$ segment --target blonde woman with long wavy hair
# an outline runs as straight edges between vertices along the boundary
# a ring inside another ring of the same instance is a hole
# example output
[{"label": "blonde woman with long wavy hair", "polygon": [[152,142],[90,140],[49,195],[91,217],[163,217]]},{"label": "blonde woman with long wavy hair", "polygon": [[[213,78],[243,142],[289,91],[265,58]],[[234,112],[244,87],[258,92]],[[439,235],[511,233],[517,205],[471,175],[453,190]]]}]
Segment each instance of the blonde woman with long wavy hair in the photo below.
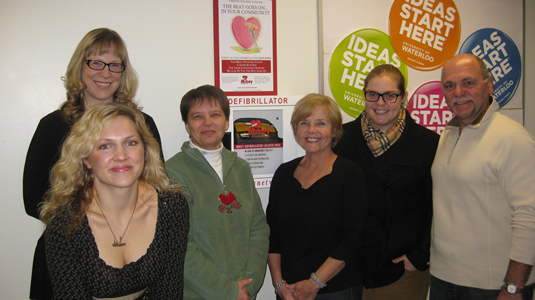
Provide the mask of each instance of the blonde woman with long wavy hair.
[{"label": "blonde woman with long wavy hair", "polygon": [[61,157],[51,172],[51,188],[41,210],[41,218],[46,225],[44,234],[48,267],[53,287],[54,299],[98,299],[102,298],[131,299],[146,297],[153,299],[182,299],[183,289],[183,269],[189,225],[188,220],[188,206],[180,186],[171,183],[167,177],[160,156],[159,144],[152,136],[145,123],[143,115],[136,109],[120,104],[103,104],[89,109],[75,125],[63,145]]}]

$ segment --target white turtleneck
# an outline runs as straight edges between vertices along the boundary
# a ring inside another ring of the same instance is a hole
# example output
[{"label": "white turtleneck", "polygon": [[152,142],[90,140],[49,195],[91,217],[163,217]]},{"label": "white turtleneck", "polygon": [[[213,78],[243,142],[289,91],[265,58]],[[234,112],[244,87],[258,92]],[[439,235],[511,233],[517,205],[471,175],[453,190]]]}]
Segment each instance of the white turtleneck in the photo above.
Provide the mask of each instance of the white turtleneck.
[{"label": "white turtleneck", "polygon": [[223,146],[222,142],[221,145],[219,149],[215,150],[206,150],[197,146],[193,143],[192,143],[190,138],[190,147],[193,148],[198,149],[201,153],[206,159],[213,169],[215,170],[221,181],[223,184],[222,165],[222,153]]}]

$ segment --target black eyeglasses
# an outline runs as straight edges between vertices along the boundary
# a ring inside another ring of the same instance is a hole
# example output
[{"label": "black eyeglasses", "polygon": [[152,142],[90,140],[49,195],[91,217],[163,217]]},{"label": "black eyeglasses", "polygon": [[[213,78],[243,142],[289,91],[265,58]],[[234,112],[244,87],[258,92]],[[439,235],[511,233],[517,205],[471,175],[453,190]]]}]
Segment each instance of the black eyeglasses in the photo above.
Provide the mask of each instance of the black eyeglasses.
[{"label": "black eyeglasses", "polygon": [[373,92],[364,92],[365,98],[367,101],[372,102],[376,102],[378,101],[380,97],[382,97],[384,102],[389,103],[394,103],[396,102],[398,97],[402,95],[391,92],[384,93],[382,94],[375,92],[371,91]]},{"label": "black eyeglasses", "polygon": [[108,67],[110,72],[118,73],[122,73],[125,69],[127,67],[123,64],[121,63],[105,63],[101,61],[97,60],[89,60],[83,59],[83,61],[87,64],[90,69],[97,70],[103,70],[107,65]]}]

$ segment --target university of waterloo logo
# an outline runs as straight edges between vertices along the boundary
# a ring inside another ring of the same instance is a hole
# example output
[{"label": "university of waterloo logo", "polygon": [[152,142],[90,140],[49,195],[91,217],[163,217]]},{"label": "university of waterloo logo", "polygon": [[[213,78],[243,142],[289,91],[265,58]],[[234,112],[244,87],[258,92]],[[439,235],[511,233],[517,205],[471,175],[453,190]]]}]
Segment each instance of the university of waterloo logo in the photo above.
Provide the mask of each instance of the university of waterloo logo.
[{"label": "university of waterloo logo", "polygon": [[248,80],[247,81],[248,77],[247,75],[243,75],[241,80],[241,84],[253,84],[253,80]]},{"label": "university of waterloo logo", "polygon": [[264,135],[269,136],[270,132],[269,126],[267,129],[263,129],[263,128],[261,125],[261,121],[259,120],[251,120],[251,126],[248,131],[249,135]]}]

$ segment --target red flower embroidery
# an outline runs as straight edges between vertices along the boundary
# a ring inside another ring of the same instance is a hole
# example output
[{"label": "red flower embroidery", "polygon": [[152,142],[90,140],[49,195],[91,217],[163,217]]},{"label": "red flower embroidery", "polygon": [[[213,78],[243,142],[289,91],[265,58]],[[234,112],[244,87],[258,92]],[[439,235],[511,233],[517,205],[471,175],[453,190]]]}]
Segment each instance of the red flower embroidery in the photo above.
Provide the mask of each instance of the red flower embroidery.
[{"label": "red flower embroidery", "polygon": [[231,191],[230,193],[229,191],[228,195],[222,194],[219,195],[219,200],[225,205],[229,205],[235,201],[236,201],[236,198]]},{"label": "red flower embroidery", "polygon": [[219,199],[223,204],[224,205],[219,205],[218,208],[219,212],[222,213],[226,210],[228,214],[232,214],[234,209],[237,210],[241,208],[241,204],[240,203],[236,201],[236,198],[232,192],[229,192],[227,195],[223,194],[219,194]]}]

